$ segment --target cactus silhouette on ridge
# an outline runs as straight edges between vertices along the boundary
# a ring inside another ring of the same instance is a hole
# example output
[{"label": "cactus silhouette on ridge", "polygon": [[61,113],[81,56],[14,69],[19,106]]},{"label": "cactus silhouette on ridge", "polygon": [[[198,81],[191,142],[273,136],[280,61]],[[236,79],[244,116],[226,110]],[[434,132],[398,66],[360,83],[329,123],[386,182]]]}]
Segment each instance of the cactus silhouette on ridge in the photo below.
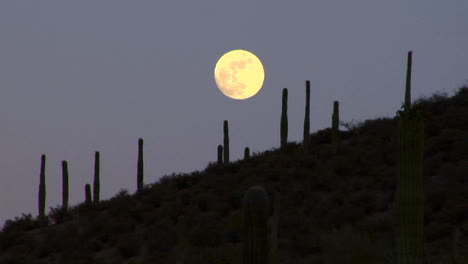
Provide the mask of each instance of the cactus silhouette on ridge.
[{"label": "cactus silhouette on ridge", "polygon": [[100,154],[97,150],[95,153],[94,173],[93,195],[93,200],[94,204],[98,204],[100,200]]},{"label": "cactus silhouette on ridge", "polygon": [[332,153],[336,154],[338,150],[339,144],[339,103],[338,101],[334,101],[333,107],[332,122]]},{"label": "cactus silhouette on ridge", "polygon": [[62,163],[62,207],[65,211],[66,210],[68,209],[69,195],[69,181],[68,166],[67,161],[63,160]]},{"label": "cactus silhouette on ridge", "polygon": [[304,121],[303,136],[303,144],[304,152],[307,153],[309,152],[310,138],[310,82],[308,79],[306,82],[306,96],[305,115]]},{"label": "cactus silhouette on ridge", "polygon": [[217,150],[217,163],[218,165],[223,163],[223,147],[222,145],[218,145]]},{"label": "cactus silhouette on ridge", "polygon": [[144,169],[143,150],[143,139],[141,138],[139,138],[138,143],[138,152],[137,171],[137,192],[141,191],[143,188]]},{"label": "cactus silhouette on ridge", "polygon": [[90,184],[86,184],[85,187],[85,203],[87,206],[91,206],[92,205],[91,188]]},{"label": "cactus silhouette on ridge", "polygon": [[280,135],[281,139],[280,144],[280,148],[284,149],[287,143],[288,133],[288,125],[287,108],[288,92],[287,88],[284,88],[282,92],[282,109],[281,116]]},{"label": "cactus silhouette on ridge", "polygon": [[38,195],[38,209],[39,219],[44,219],[45,217],[45,212],[46,194],[45,173],[45,169],[46,157],[43,153],[41,157],[40,179]]},{"label": "cactus silhouette on ridge", "polygon": [[424,203],[423,162],[424,140],[424,121],[423,114],[417,109],[411,107],[410,89],[411,75],[412,52],[408,52],[408,63],[407,78],[405,94],[405,102],[402,110],[398,111],[399,119],[399,159],[395,201],[396,227],[396,244],[395,259],[397,264],[422,264],[424,260]]},{"label": "cactus silhouette on ridge", "polygon": [[223,127],[224,141],[224,145],[223,149],[224,153],[224,163],[227,164],[228,164],[230,160],[229,159],[229,134],[228,121],[226,120],[224,120]]}]

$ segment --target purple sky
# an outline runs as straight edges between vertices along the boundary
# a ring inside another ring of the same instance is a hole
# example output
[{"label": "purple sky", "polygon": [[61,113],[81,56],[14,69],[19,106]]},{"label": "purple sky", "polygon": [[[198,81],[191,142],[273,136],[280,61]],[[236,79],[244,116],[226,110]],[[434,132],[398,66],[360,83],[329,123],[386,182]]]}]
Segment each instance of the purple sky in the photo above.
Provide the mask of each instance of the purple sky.
[{"label": "purple sky", "polygon": [[[437,91],[450,93],[468,82],[468,1],[415,0],[375,1],[241,1],[168,1],[94,1],[2,0],[0,7],[0,227],[6,219],[26,213],[37,215],[37,197],[41,154],[46,153],[47,208],[61,204],[61,160],[68,160],[70,173],[70,201],[73,205],[84,200],[84,184],[92,183],[94,151],[101,151],[101,199],[108,199],[124,188],[133,193],[136,188],[137,141],[140,136],[145,140],[145,183],[152,183],[165,174],[201,170],[216,159],[217,145],[222,143],[222,120],[230,120],[231,160],[242,158],[244,147],[249,146],[252,152],[259,152],[279,146],[281,91],[286,86],[289,90],[289,141],[301,140],[304,109],[305,80],[311,79],[311,132],[328,127],[331,122],[332,101],[340,100],[340,118],[345,121],[394,116],[403,101],[407,50],[413,50],[413,98],[430,95]],[[214,67],[219,57],[232,49],[245,49],[254,53],[263,61],[266,76],[263,88],[255,97],[243,101],[227,98],[217,88],[213,77]]]}]

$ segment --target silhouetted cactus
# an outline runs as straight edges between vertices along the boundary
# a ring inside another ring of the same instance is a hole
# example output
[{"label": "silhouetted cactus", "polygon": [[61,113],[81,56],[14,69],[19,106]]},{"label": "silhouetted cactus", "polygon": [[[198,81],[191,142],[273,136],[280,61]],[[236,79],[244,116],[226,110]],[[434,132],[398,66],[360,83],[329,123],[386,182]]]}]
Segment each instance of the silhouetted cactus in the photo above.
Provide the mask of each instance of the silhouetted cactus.
[{"label": "silhouetted cactus", "polygon": [[228,121],[226,120],[225,119],[223,124],[224,140],[224,145],[223,149],[224,153],[224,163],[227,164],[229,163],[229,136]]},{"label": "silhouetted cactus", "polygon": [[270,237],[270,263],[273,264],[278,264],[279,262],[278,240],[278,234],[280,210],[280,193],[277,191],[275,192],[273,214],[272,219]]},{"label": "silhouetted cactus", "polygon": [[38,203],[39,219],[44,219],[45,215],[45,211],[46,193],[45,174],[45,169],[46,157],[44,154],[41,156],[41,160],[40,179],[38,195]]},{"label": "silhouetted cactus", "polygon": [[222,164],[223,162],[223,147],[222,145],[218,145],[217,152],[217,162],[218,164]]},{"label": "silhouetted cactus", "polygon": [[[411,108],[410,88],[410,84],[411,76],[407,76],[407,82],[405,96],[405,103],[402,111],[398,111],[399,117],[399,163],[395,198],[396,202],[395,206],[396,220],[396,264],[422,264],[424,259],[424,238],[423,234],[424,222],[423,166],[424,130],[424,121],[421,111]],[[411,51],[408,54],[408,68],[411,69]],[[410,75],[411,71],[409,69],[406,74]]]},{"label": "silhouetted cactus", "polygon": [[332,122],[332,152],[336,154],[338,150],[339,142],[339,103],[338,101],[334,101],[333,107]]},{"label": "silhouetted cactus", "polygon": [[137,174],[137,192],[143,189],[143,184],[144,170],[143,151],[143,140],[141,137],[138,141],[138,155]]},{"label": "silhouetted cactus", "polygon": [[308,79],[306,82],[306,96],[305,115],[304,123],[303,136],[303,144],[304,152],[307,153],[309,152],[310,138],[310,82]]},{"label": "silhouetted cactus", "polygon": [[263,187],[259,186],[251,186],[246,193],[244,197],[243,204],[244,223],[243,224],[244,228],[243,255],[243,264],[267,264],[269,259],[268,227],[268,209],[269,203],[267,194]]},{"label": "silhouetted cactus", "polygon": [[178,242],[176,252],[176,263],[179,264],[183,264],[185,261],[186,251],[188,246],[187,235],[187,225],[186,221],[185,216],[181,215],[178,218],[177,228],[178,236]]},{"label": "silhouetted cactus", "polygon": [[62,207],[65,211],[66,210],[68,209],[69,195],[69,181],[68,166],[67,161],[63,160],[62,163]]},{"label": "silhouetted cactus", "polygon": [[85,187],[85,203],[87,206],[91,206],[92,205],[91,188],[90,184],[86,184]]},{"label": "silhouetted cactus", "polygon": [[245,147],[244,152],[244,160],[249,159],[250,157],[250,151],[249,147]]},{"label": "silhouetted cactus", "polygon": [[288,92],[287,88],[284,88],[282,92],[282,105],[281,122],[281,126],[280,133],[281,141],[280,145],[282,149],[285,147],[287,143],[288,131],[288,125],[287,110],[287,106]]},{"label": "silhouetted cactus", "polygon": [[407,67],[406,80],[405,99],[405,104],[409,109],[411,106],[411,81],[412,63],[412,51],[409,51],[407,57]]},{"label": "silhouetted cactus", "polygon": [[100,154],[97,150],[95,153],[94,173],[93,195],[93,200],[94,204],[98,204],[100,200]]}]

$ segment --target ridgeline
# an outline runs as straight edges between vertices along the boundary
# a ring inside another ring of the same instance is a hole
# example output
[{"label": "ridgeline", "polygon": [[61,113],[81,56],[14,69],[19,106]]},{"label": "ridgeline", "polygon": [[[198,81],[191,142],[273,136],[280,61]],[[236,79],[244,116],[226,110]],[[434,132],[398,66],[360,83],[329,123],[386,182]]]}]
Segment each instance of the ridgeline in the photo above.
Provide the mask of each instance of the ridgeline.
[{"label": "ridgeline", "polygon": [[[395,249],[395,202],[398,167],[398,116],[355,123],[340,123],[342,129],[336,135],[330,127],[309,135],[306,152],[302,142],[288,142],[282,138],[280,147],[263,152],[246,155],[245,160],[222,162],[221,155],[204,170],[186,174],[165,175],[157,183],[142,185],[143,171],[138,170],[139,191],[132,195],[123,190],[111,199],[84,202],[80,205],[51,208],[50,213],[36,218],[28,214],[6,221],[0,234],[0,263],[68,263],[165,263],[210,264],[243,263],[243,244],[246,232],[263,236],[267,231],[271,247],[257,249],[265,254],[271,250],[270,263],[360,263],[392,263]],[[425,259],[434,264],[467,264],[468,245],[468,87],[463,87],[452,97],[440,94],[415,101],[412,106],[425,112],[423,173],[424,191],[424,233]],[[252,225],[260,228],[244,229],[244,204],[251,205]],[[261,223],[265,220],[265,209],[268,222],[266,231]],[[340,142],[331,142],[337,136]],[[253,248],[255,241],[248,244]]]}]

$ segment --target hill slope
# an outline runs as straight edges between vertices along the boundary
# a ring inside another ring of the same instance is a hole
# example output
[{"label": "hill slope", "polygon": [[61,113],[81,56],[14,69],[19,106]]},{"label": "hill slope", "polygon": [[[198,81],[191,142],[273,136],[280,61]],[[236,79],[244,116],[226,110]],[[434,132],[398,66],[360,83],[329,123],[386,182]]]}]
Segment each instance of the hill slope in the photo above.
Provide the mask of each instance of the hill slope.
[{"label": "hill slope", "polygon": [[[331,129],[322,130],[311,135],[310,154],[305,155],[299,143],[289,143],[285,150],[274,149],[260,153],[254,153],[250,159],[226,165],[211,164],[202,172],[164,176],[159,182],[146,186],[143,191],[131,196],[124,190],[110,200],[103,201],[97,206],[78,205],[65,212],[59,208],[53,208],[46,224],[27,215],[6,222],[0,235],[0,263],[174,263],[178,234],[176,224],[179,215],[185,215],[189,225],[186,263],[240,263],[242,234],[242,196],[251,185],[261,185],[266,189],[272,203],[274,191],[279,190],[281,194],[281,211],[279,223],[280,263],[339,263],[344,259],[356,258],[356,263],[387,263],[391,254],[394,233],[393,208],[397,162],[397,119],[382,118],[349,125],[349,130],[340,132],[341,144],[337,155],[331,154]],[[415,102],[428,113],[429,118],[426,122],[425,161],[425,234],[427,255],[431,263],[452,263],[452,252],[468,255],[468,185],[467,181],[468,155],[468,87],[463,87],[451,99],[438,95]]]}]

